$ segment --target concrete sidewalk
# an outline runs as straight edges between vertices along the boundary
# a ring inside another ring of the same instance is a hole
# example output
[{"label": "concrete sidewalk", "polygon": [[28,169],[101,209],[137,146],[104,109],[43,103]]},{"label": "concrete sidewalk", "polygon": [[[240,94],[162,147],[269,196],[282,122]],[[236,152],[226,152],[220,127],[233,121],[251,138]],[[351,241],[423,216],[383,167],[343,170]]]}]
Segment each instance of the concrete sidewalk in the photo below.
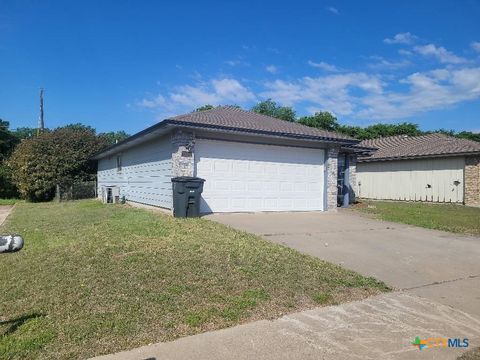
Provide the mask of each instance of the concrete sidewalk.
[{"label": "concrete sidewalk", "polygon": [[13,206],[0,206],[0,226],[2,225],[8,216],[11,212],[13,208]]},{"label": "concrete sidewalk", "polygon": [[260,321],[213,332],[209,332],[184,338],[168,343],[160,343],[124,352],[95,358],[99,360],[128,360],[133,359],[180,360],[222,360],[261,359],[269,360],[286,359],[316,359],[332,360],[345,359],[403,359],[407,360],[424,359],[455,359],[465,350],[448,348],[435,348],[419,350],[410,343],[418,336],[424,338],[435,337],[468,338],[472,347],[480,344],[480,319],[453,308],[435,303],[423,298],[398,292],[373,297],[362,301],[321,308],[288,315],[273,321]]}]

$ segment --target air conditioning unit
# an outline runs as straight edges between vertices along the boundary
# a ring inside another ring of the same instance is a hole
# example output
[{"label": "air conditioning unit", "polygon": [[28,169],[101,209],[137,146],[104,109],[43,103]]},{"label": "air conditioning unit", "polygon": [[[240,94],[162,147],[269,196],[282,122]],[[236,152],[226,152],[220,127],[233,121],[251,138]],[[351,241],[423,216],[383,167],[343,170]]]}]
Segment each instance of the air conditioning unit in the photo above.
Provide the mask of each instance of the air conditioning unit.
[{"label": "air conditioning unit", "polygon": [[102,186],[102,199],[103,203],[108,204],[115,204],[120,203],[120,188],[116,186]]}]

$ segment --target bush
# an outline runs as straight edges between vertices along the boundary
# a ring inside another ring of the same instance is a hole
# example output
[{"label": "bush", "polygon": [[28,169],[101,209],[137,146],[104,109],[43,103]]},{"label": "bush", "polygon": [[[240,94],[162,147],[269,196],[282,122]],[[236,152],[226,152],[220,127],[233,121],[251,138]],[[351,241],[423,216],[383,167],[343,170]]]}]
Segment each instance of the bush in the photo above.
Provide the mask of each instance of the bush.
[{"label": "bush", "polygon": [[2,198],[4,199],[17,198],[19,194],[15,185],[13,184],[11,174],[11,170],[5,163],[0,163],[0,199]]},{"label": "bush", "polygon": [[57,129],[51,132],[42,134],[40,136],[22,141],[16,148],[8,162],[12,170],[12,178],[22,196],[26,199],[32,201],[40,201],[51,200],[54,195],[56,185],[67,186],[77,181],[92,179],[96,171],[96,162],[89,160],[94,154],[109,145],[106,139],[96,136],[93,130],[85,128],[66,127]]}]

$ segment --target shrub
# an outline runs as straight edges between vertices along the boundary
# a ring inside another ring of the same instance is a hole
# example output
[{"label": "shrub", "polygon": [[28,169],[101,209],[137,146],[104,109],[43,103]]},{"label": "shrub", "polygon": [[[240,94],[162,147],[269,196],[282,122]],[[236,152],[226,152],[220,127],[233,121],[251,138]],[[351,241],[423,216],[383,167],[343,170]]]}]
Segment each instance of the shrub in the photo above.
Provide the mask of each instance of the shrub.
[{"label": "shrub", "polygon": [[22,196],[31,201],[38,201],[51,200],[54,195],[56,184],[67,186],[75,181],[91,179],[96,170],[96,163],[89,158],[94,154],[109,145],[104,138],[96,136],[93,130],[86,128],[66,127],[57,129],[51,132],[42,134],[40,136],[22,141],[16,148],[8,162],[12,170],[12,178]]},{"label": "shrub", "polygon": [[19,196],[16,186],[13,184],[11,176],[11,169],[5,164],[0,162],[0,199],[6,199],[15,198]]}]

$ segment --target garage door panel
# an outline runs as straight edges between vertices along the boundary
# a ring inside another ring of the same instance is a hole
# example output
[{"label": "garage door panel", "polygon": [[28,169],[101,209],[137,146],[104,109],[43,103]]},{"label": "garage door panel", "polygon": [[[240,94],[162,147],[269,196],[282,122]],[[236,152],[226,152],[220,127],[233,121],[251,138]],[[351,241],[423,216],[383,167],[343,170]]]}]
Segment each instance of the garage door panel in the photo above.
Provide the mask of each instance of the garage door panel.
[{"label": "garage door panel", "polygon": [[357,164],[357,187],[356,191],[359,197],[376,199],[448,202],[463,202],[463,180],[464,158],[450,158],[422,159]]},{"label": "garage door panel", "polygon": [[196,176],[206,179],[202,196],[201,212],[282,211],[294,211],[323,210],[324,168],[324,150],[227,142],[199,139],[196,144],[195,154]]}]

